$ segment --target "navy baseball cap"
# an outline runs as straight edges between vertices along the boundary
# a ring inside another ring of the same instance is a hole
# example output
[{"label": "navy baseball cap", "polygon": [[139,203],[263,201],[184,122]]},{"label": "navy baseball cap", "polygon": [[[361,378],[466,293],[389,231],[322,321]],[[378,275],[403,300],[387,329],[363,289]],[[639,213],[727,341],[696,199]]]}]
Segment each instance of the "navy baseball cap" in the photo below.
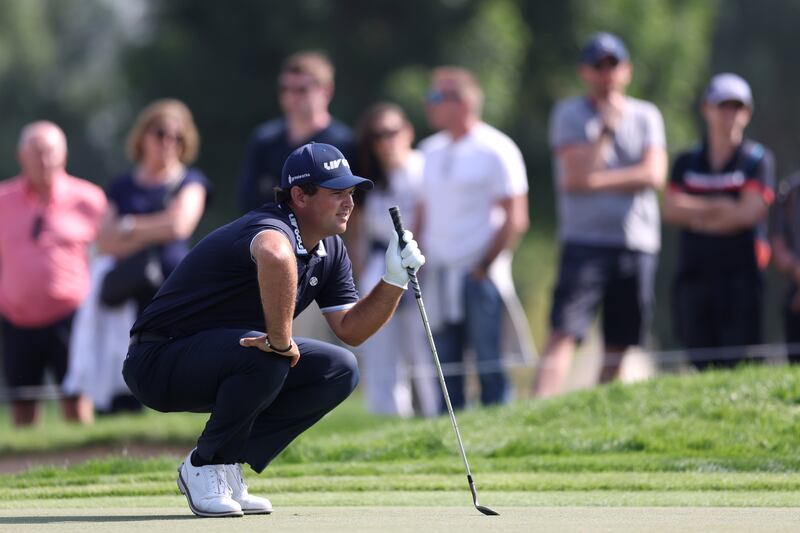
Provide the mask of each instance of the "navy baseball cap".
[{"label": "navy baseball cap", "polygon": [[751,108],[753,107],[753,102],[752,93],[749,84],[741,76],[731,73],[724,73],[713,76],[705,92],[704,100],[708,103],[715,105],[725,101],[738,101]]},{"label": "navy baseball cap", "polygon": [[336,147],[328,144],[311,142],[296,149],[289,155],[284,164],[281,176],[281,189],[288,190],[291,186],[311,183],[327,189],[343,190],[354,186],[368,190],[373,188],[373,182],[367,179],[353,175],[348,161]]},{"label": "navy baseball cap", "polygon": [[612,57],[619,61],[626,61],[630,58],[628,52],[622,40],[616,35],[606,32],[600,32],[593,35],[580,51],[580,61],[584,64],[596,64],[605,57]]}]

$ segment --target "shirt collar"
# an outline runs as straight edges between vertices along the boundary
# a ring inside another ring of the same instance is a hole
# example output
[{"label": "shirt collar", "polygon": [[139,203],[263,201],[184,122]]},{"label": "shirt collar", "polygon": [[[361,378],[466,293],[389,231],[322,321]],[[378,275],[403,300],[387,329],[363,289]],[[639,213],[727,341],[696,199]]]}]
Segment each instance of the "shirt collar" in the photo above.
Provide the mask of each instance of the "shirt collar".
[{"label": "shirt collar", "polygon": [[[50,203],[59,201],[63,197],[69,192],[69,187],[66,179],[68,175],[64,170],[56,173],[53,178],[53,182],[50,190],[49,201]],[[38,198],[38,194],[31,185],[29,179],[24,174],[20,174],[26,197],[31,198]]]}]

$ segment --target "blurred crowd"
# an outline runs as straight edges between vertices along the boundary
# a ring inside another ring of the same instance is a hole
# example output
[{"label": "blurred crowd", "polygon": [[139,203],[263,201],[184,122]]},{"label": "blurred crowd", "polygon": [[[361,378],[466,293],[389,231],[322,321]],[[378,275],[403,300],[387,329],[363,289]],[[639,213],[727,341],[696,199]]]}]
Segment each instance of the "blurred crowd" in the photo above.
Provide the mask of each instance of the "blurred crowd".
[{"label": "blurred crowd", "polygon": [[[366,293],[382,279],[385,251],[394,230],[387,208],[397,205],[428,259],[420,277],[438,357],[448,370],[445,380],[453,406],[503,404],[513,397],[508,360],[537,367],[531,395],[541,398],[563,392],[575,352],[599,315],[604,357],[597,382],[617,380],[627,351],[649,345],[662,222],[679,228],[679,252],[669,300],[677,336],[695,369],[728,368],[748,359],[746,347],[762,344],[763,272],[770,264],[790,282],[783,312],[789,361],[800,362],[800,175],[792,175],[777,187],[770,148],[743,135],[755,108],[748,81],[730,72],[711,77],[699,105],[706,128],[695,146],[683,148],[669,165],[662,115],[654,104],[625,94],[634,73],[626,45],[615,35],[599,32],[583,45],[576,66],[586,92],[555,104],[549,128],[558,214],[560,256],[552,298],[549,335],[538,359],[511,276],[512,254],[529,227],[526,163],[513,139],[481,119],[484,95],[476,75],[461,66],[434,67],[424,105],[434,134],[418,142],[405,110],[389,101],[369,105],[353,129],[329,114],[334,93],[334,67],[322,52],[300,52],[285,59],[277,81],[282,116],[258,125],[244,150],[237,205],[243,213],[272,200],[286,156],[297,147],[312,141],[338,146],[355,172],[374,181],[374,190],[360,194],[344,237],[360,293]],[[46,377],[58,385],[64,418],[89,424],[95,416],[142,409],[120,376],[132,323],[191,247],[191,238],[212,196],[211,181],[193,164],[200,151],[200,136],[188,106],[176,99],[162,99],[145,106],[130,128],[125,149],[131,164],[103,188],[67,173],[67,139],[58,124],[36,121],[21,129],[17,150],[20,174],[0,183],[0,325],[4,378],[15,426],[36,423]],[[403,417],[439,415],[444,406],[426,334],[412,294],[406,294],[393,320],[358,349],[365,403],[372,412]]]}]

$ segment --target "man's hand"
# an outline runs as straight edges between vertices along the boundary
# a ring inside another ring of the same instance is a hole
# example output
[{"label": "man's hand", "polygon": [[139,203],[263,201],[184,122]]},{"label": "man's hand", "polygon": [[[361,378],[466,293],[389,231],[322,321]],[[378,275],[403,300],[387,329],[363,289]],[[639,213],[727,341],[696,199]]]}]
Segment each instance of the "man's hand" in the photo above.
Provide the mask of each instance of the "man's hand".
[{"label": "man's hand", "polygon": [[255,347],[262,351],[279,355],[291,358],[290,367],[294,367],[297,363],[300,357],[300,353],[297,344],[292,341],[290,350],[286,352],[277,352],[269,348],[267,344],[267,335],[266,334],[256,337],[245,337],[240,339],[240,345],[244,347]]},{"label": "man's hand", "polygon": [[626,102],[624,97],[620,94],[615,93],[610,95],[608,100],[601,100],[596,103],[597,109],[602,121],[604,127],[612,131],[616,131],[625,109]]},{"label": "man's hand", "polygon": [[414,273],[425,263],[425,258],[420,251],[417,242],[413,239],[413,235],[410,231],[405,230],[403,234],[404,247],[400,250],[398,236],[396,232],[392,232],[390,242],[385,255],[386,265],[386,270],[382,280],[388,284],[407,289],[409,278],[407,269],[411,268]]}]

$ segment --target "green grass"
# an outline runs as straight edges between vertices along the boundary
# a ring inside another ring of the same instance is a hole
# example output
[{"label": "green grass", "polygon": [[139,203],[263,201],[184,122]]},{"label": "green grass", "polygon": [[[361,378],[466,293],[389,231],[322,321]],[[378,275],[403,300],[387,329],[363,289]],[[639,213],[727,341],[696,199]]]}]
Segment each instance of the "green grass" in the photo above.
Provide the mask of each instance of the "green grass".
[{"label": "green grass", "polygon": [[[468,410],[458,414],[459,424],[479,490],[509,504],[606,504],[613,494],[617,505],[691,504],[704,505],[786,505],[800,500],[800,367],[746,367],[736,371],[687,376],[671,376],[633,385],[617,384],[542,401],[521,401],[509,406]],[[370,502],[383,493],[391,501],[417,505],[432,493],[436,502],[462,498],[467,486],[449,418],[404,421],[368,415],[361,410],[360,399],[351,399],[292,444],[261,477],[250,476],[253,489],[284,496],[289,505],[311,494],[313,502]],[[22,474],[0,476],[0,501],[56,500],[106,496],[125,498],[174,495],[175,456],[142,460],[119,456],[68,467],[37,468]],[[18,453],[29,447],[42,450],[102,443],[158,442],[191,446],[205,419],[202,415],[148,413],[144,415],[99,420],[91,429],[62,424],[52,412],[41,428],[0,433],[0,454]]]}]

